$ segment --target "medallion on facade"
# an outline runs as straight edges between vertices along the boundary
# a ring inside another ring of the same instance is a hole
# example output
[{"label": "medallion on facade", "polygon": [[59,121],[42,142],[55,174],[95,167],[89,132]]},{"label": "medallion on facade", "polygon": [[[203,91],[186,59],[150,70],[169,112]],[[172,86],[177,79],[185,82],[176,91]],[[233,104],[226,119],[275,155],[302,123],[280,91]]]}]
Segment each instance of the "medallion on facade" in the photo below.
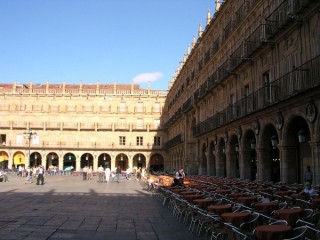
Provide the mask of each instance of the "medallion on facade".
[{"label": "medallion on facade", "polygon": [[309,103],[306,108],[306,117],[310,123],[312,123],[316,120],[317,112],[316,105],[315,107],[314,103]]},{"label": "medallion on facade", "polygon": [[281,130],[283,126],[284,121],[283,117],[281,113],[278,113],[275,120],[275,125],[278,130]]}]

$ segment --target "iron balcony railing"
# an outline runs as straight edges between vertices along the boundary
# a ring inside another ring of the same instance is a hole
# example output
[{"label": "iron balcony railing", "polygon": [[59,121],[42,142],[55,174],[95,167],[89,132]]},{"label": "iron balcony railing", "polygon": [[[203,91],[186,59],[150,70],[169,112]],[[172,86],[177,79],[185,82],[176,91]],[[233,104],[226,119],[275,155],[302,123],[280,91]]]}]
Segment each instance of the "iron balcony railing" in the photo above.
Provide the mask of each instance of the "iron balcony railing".
[{"label": "iron balcony railing", "polygon": [[169,149],[177,145],[182,143],[182,135],[180,134],[178,135],[166,142],[166,149]]},{"label": "iron balcony railing", "polygon": [[237,103],[231,105],[200,123],[193,128],[193,135],[197,137],[214,130],[242,117],[264,109],[267,107],[272,106],[291,98],[296,95],[320,86],[320,55],[298,67],[269,84],[236,102]]}]

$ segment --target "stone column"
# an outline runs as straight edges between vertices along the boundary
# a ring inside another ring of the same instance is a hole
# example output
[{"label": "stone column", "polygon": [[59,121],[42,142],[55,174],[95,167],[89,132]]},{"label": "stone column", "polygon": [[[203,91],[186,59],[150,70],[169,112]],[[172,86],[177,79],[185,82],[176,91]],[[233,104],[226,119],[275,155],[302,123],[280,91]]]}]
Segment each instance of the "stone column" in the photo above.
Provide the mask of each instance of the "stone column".
[{"label": "stone column", "polygon": [[76,171],[81,171],[82,170],[81,167],[81,159],[79,155],[76,157]]}]

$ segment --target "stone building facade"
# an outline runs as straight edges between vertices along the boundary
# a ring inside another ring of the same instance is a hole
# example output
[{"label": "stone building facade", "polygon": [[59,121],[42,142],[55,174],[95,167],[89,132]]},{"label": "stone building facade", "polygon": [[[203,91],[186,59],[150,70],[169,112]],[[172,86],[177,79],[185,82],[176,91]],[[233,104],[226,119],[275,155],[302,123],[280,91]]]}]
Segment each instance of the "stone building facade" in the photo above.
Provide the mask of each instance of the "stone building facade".
[{"label": "stone building facade", "polygon": [[207,24],[203,31],[199,28],[198,39],[193,41],[191,51],[186,54],[183,63],[178,69],[167,97],[168,120],[165,125],[168,139],[166,146],[168,153],[166,166],[173,169],[182,166],[190,174],[215,175],[225,177],[237,177],[242,179],[289,182],[303,182],[303,172],[309,164],[314,173],[315,183],[320,184],[320,133],[319,128],[320,90],[320,5],[319,1],[301,0],[229,0],[223,2],[213,17],[208,17]]},{"label": "stone building facade", "polygon": [[[57,165],[61,169],[72,163],[78,171],[85,165],[93,165],[95,170],[99,164],[126,167],[153,167],[159,170],[162,166],[169,172],[182,166],[188,174],[195,174],[289,183],[302,182],[305,168],[310,165],[314,173],[314,183],[320,184],[320,122],[319,118],[320,100],[320,2],[312,0],[228,0],[223,2],[212,17],[208,13],[207,26],[199,28],[198,38],[194,40],[177,71],[168,91],[143,90],[134,85],[56,85],[52,84],[20,86],[15,84],[1,85],[0,120],[1,139],[4,143],[0,150],[0,159],[7,160],[9,167],[26,161],[30,155],[30,164],[38,163],[40,157],[43,165]],[[37,131],[37,137],[29,141],[23,138],[23,133],[27,128]]]},{"label": "stone building facade", "polygon": [[163,169],[165,153],[163,149],[165,137],[162,121],[163,108],[167,92],[141,89],[139,85],[99,84],[88,85],[84,84],[77,85],[59,84],[31,84],[26,85],[14,83],[15,84],[1,84],[0,118],[1,139],[0,158],[3,167],[14,168],[20,165],[36,166],[40,164],[46,167],[55,166],[61,170],[72,166],[77,172],[85,166],[92,166],[95,171],[100,166],[108,166],[112,169],[119,165],[123,170],[129,168],[150,168],[156,170]]}]

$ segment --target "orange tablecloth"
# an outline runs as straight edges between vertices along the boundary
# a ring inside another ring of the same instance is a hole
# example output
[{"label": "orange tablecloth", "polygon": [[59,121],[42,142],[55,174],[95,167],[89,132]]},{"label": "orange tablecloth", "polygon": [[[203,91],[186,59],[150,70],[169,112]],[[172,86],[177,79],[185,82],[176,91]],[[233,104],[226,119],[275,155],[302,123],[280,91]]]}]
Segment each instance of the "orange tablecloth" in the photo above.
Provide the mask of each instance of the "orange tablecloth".
[{"label": "orange tablecloth", "polygon": [[193,202],[201,208],[204,209],[205,209],[214,201],[211,199],[194,199]]},{"label": "orange tablecloth", "polygon": [[273,211],[278,209],[278,203],[274,202],[269,202],[265,203],[256,203],[255,205],[255,209],[260,212],[269,214]]},{"label": "orange tablecloth", "polygon": [[288,234],[292,231],[292,227],[283,225],[262,225],[255,228],[255,233],[256,237],[260,240],[280,240],[288,236]]},{"label": "orange tablecloth", "polygon": [[241,223],[249,221],[250,217],[250,213],[244,212],[237,212],[233,213],[233,212],[231,213],[225,213],[221,214],[221,219],[222,217],[223,221],[230,223],[237,227],[238,227],[242,224]]},{"label": "orange tablecloth", "polygon": [[216,213],[216,214],[220,215],[224,213],[227,213],[232,211],[232,206],[230,204],[226,204],[224,205],[211,205],[207,207],[208,212],[212,213]]},{"label": "orange tablecloth", "polygon": [[193,200],[198,199],[202,199],[203,196],[199,194],[194,194],[190,195],[185,195],[183,196],[188,202],[193,203]]},{"label": "orange tablecloth", "polygon": [[283,209],[275,210],[273,216],[274,218],[279,219],[286,220],[290,226],[294,227],[296,222],[301,216],[303,212],[303,209],[301,208],[291,208],[287,209]]}]

